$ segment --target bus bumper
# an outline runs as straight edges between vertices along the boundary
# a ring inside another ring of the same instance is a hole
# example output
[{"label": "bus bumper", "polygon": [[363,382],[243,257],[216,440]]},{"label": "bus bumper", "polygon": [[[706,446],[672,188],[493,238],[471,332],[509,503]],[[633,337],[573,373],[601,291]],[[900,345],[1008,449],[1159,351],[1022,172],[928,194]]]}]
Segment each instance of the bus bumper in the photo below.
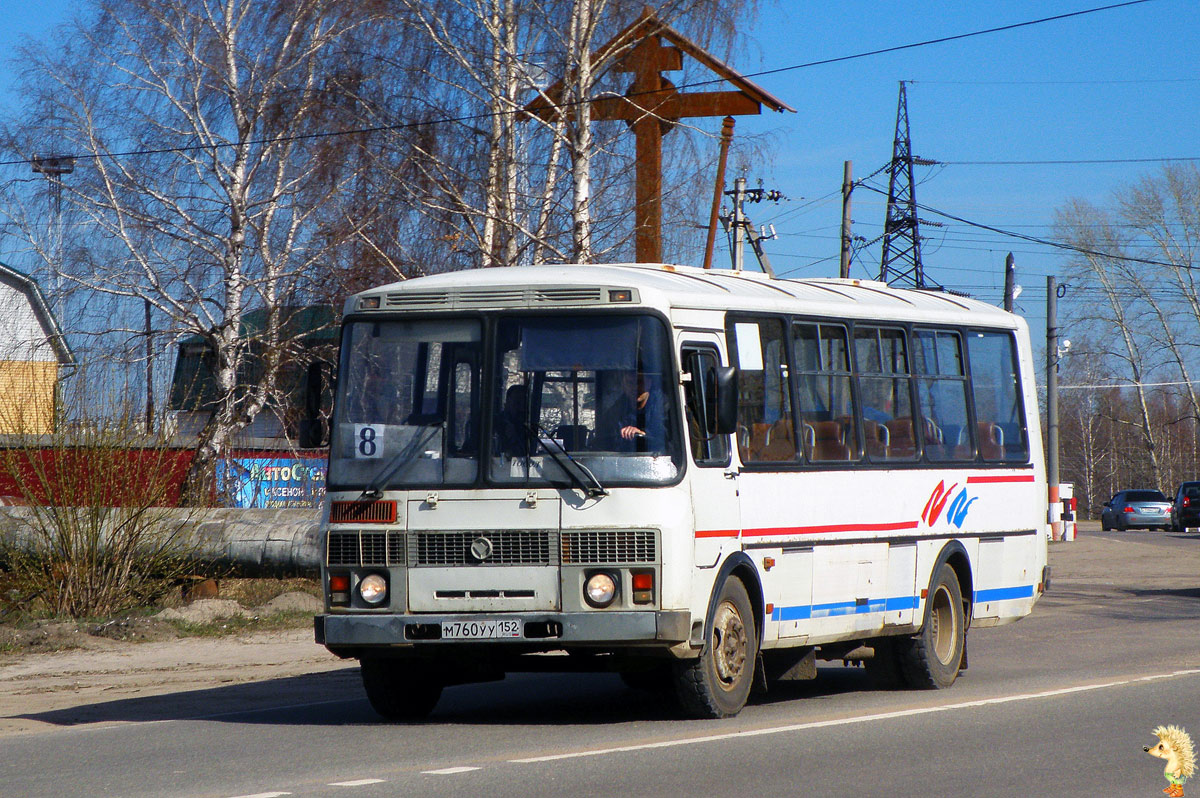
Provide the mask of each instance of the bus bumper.
[{"label": "bus bumper", "polygon": [[442,622],[487,620],[475,615],[406,615],[327,614],[314,617],[315,641],[331,649],[381,646],[385,647],[470,644],[537,644],[541,647],[554,648],[558,644],[663,643],[675,644],[688,640],[691,622],[690,611],[678,611],[635,611],[560,613],[522,613],[504,614],[504,619],[522,619],[523,636],[507,638],[441,640]]}]

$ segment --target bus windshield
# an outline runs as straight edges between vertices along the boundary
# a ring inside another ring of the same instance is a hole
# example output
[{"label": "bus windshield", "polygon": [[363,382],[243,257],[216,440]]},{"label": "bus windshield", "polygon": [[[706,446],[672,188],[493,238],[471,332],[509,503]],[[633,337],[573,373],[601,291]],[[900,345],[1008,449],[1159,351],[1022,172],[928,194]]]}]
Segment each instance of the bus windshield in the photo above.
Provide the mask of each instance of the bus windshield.
[{"label": "bus windshield", "polygon": [[495,357],[484,358],[484,319],[349,321],[344,329],[328,483],[331,489],[363,489],[367,494],[390,488],[469,486],[480,481],[480,462],[488,463],[484,475],[492,485],[577,487],[599,481],[603,486],[665,484],[679,479],[683,454],[665,325],[650,316],[503,316],[495,319]]},{"label": "bus windshield", "polygon": [[330,459],[329,482],[331,487],[379,489],[399,485],[471,484],[477,479],[479,456],[479,406],[482,324],[478,319],[414,321],[351,321],[344,327]]},{"label": "bus windshield", "polygon": [[592,472],[603,484],[663,484],[677,480],[683,460],[675,392],[670,390],[670,361],[665,326],[651,316],[571,316],[503,317],[497,324],[496,360],[492,367],[494,396],[489,476],[494,483],[525,483],[548,479],[558,483],[565,468],[553,455],[562,452]]}]

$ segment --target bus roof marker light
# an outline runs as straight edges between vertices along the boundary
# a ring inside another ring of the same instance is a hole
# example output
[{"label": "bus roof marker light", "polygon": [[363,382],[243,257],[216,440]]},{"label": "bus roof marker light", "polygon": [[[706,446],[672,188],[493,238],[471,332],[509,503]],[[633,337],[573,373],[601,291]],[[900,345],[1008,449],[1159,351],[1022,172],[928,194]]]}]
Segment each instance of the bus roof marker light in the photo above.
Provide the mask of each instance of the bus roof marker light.
[{"label": "bus roof marker light", "polygon": [[372,310],[380,308],[380,296],[368,296],[370,297],[365,297],[360,300],[360,309],[365,310]]},{"label": "bus roof marker light", "polygon": [[633,301],[633,293],[631,289],[613,289],[608,291],[609,303],[616,303],[620,302],[624,303]]}]

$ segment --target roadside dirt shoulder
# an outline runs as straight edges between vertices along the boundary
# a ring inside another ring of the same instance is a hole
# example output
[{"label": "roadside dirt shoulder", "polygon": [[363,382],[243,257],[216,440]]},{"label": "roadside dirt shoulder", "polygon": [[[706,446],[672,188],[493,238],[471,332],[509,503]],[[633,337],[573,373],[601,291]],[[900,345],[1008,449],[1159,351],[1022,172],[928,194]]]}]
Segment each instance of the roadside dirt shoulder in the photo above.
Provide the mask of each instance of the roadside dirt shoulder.
[{"label": "roadside dirt shoulder", "polygon": [[[347,669],[355,663],[336,658],[314,642],[311,627],[216,638],[184,638],[155,642],[103,641],[100,646],[50,653],[27,654],[0,659],[0,735],[41,730],[55,726],[110,720],[148,720],[232,711],[254,704],[252,696],[237,686],[263,683],[286,684],[287,680]],[[167,701],[152,699],[169,695],[170,711],[165,713]]]}]

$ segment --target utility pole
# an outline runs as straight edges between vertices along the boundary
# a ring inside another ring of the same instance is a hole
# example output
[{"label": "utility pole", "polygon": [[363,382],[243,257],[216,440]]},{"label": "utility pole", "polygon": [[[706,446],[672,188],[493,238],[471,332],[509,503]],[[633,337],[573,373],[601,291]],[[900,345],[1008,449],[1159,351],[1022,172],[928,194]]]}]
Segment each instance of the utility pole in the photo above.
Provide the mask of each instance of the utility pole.
[{"label": "utility pole", "polygon": [[751,224],[748,218],[745,221],[749,240],[759,262],[761,270],[774,279],[775,274],[767,253],[762,245],[764,241],[771,240],[777,237],[772,224],[771,229],[771,236],[766,236],[761,233]]},{"label": "utility pole", "polygon": [[152,434],[155,409],[154,405],[153,382],[153,332],[151,324],[151,301],[146,297],[144,304],[146,375],[146,405],[145,430],[147,435]]},{"label": "utility pole", "polygon": [[748,238],[754,250],[762,271],[772,277],[776,276],[762,243],[777,237],[771,224],[771,235],[767,236],[756,230],[751,221],[744,213],[743,203],[747,201],[755,203],[766,200],[777,202],[787,198],[777,190],[745,189],[745,178],[739,177],[734,180],[734,191],[725,193],[733,199],[733,211],[721,220],[731,225],[734,238],[731,251],[733,269],[740,272],[744,267],[743,242]]},{"label": "utility pole", "polygon": [[852,162],[848,160],[844,162],[844,169],[842,189],[842,216],[841,239],[840,277],[844,279],[849,277],[849,272],[852,248],[851,225],[851,193],[853,185],[852,178]]},{"label": "utility pole", "polygon": [[1013,253],[1009,252],[1006,258],[1005,265],[1005,276],[1004,297],[1003,304],[1004,310],[1010,313],[1014,311],[1016,294],[1015,271],[1015,261]]},{"label": "utility pole", "polygon": [[731,141],[736,120],[731,116],[726,116],[723,121],[720,137],[718,164],[716,179],[703,264],[703,269],[711,269],[720,204],[724,192],[725,176],[729,146]]},{"label": "utility pole", "polygon": [[734,182],[732,220],[732,230],[734,238],[732,256],[733,271],[739,272],[743,270],[743,247],[744,227],[742,217],[742,199],[744,194],[746,181],[744,177],[737,177]]},{"label": "utility pole", "polygon": [[1055,277],[1047,276],[1046,376],[1047,398],[1047,451],[1046,456],[1049,497],[1049,520],[1052,536],[1056,539],[1061,536],[1061,500],[1059,494],[1059,463],[1058,394],[1057,374],[1059,354],[1057,311],[1057,289]]}]

